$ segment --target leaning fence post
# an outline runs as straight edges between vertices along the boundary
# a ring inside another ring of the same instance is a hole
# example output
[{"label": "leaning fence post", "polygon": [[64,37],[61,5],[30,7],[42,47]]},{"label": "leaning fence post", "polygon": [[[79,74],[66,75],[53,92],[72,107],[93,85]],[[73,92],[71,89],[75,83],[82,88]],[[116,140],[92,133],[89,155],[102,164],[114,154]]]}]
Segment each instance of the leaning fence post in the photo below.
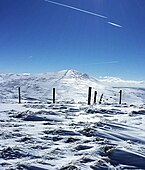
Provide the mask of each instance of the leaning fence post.
[{"label": "leaning fence post", "polygon": [[120,92],[119,104],[123,103],[122,102],[122,90],[120,90],[119,94]]},{"label": "leaning fence post", "polygon": [[88,105],[91,105],[91,93],[92,87],[89,87],[88,94]]},{"label": "leaning fence post", "polygon": [[21,96],[20,87],[18,88],[19,100],[19,105],[21,102]]},{"label": "leaning fence post", "polygon": [[95,91],[94,94],[94,104],[96,104],[97,91]]},{"label": "leaning fence post", "polygon": [[99,104],[101,104],[103,97],[103,93],[100,98]]},{"label": "leaning fence post", "polygon": [[55,103],[55,88],[53,88],[53,103]]}]

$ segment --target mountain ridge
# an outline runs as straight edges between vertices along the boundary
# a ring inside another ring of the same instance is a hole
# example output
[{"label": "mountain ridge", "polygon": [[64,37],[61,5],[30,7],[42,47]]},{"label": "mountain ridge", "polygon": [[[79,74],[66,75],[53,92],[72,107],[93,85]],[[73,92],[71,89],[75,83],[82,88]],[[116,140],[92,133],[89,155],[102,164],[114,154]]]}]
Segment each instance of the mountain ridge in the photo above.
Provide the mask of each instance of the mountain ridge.
[{"label": "mountain ridge", "polygon": [[[70,69],[68,70],[64,70],[56,72],[33,74],[26,73],[20,74],[0,74],[0,98],[2,102],[6,99],[16,99],[18,96],[18,87],[21,87],[22,98],[31,98],[29,97],[46,100],[52,98],[52,88],[56,88],[56,96],[57,100],[72,100],[76,102],[87,102],[87,97],[88,89],[91,85],[92,89],[92,103],[93,101],[93,97],[94,91],[98,91],[97,100],[98,102],[102,92],[104,95],[103,102],[108,103],[117,103],[119,97],[118,93],[121,88],[123,88],[124,94],[123,98],[124,102],[132,104],[132,103],[141,104],[145,103],[145,91],[141,90],[141,88],[145,88],[144,83],[136,81],[126,81],[119,79],[119,81],[116,79],[110,81],[107,79],[97,79],[85,73],[80,72],[75,70]],[[133,90],[133,86],[135,87]]]}]

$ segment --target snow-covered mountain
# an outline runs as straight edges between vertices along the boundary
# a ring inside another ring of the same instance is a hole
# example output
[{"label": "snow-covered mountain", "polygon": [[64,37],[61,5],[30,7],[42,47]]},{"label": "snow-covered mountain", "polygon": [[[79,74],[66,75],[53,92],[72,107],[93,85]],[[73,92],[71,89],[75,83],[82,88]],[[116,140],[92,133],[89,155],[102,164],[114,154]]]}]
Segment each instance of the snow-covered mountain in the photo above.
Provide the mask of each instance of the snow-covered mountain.
[{"label": "snow-covered mountain", "polygon": [[[60,72],[33,75],[29,74],[0,74],[0,125],[0,170],[15,170],[19,169],[26,170],[83,170],[99,170],[136,169],[145,170],[145,138],[144,134],[145,128],[145,90],[144,82],[130,81],[125,81],[118,78],[108,77],[96,79],[86,74],[71,70],[58,71]],[[95,90],[98,92],[97,99],[97,104],[102,92],[104,95],[102,104],[91,105],[87,105],[87,92],[90,85],[93,91],[92,98]],[[53,104],[51,100],[52,96],[52,88],[56,87],[57,101],[64,101]],[[123,89],[123,97],[122,102],[127,104],[118,105],[119,97],[119,90]],[[23,100],[21,104],[18,104],[18,88],[20,85]],[[79,102],[75,104],[72,100]]]},{"label": "snow-covered mountain", "polygon": [[121,87],[131,87],[136,88],[134,87],[138,88],[140,87],[141,88],[145,88],[145,81],[141,81],[127,80],[123,80],[119,78],[115,77],[110,77],[106,76],[104,77],[100,77],[100,81],[107,84],[111,84],[109,85],[116,87],[114,86]]},{"label": "snow-covered mountain", "polygon": [[36,75],[30,74],[25,74],[27,73],[21,74],[0,74],[0,97],[1,103],[8,99],[18,99],[18,87],[21,87],[22,98],[24,99],[33,98],[41,100],[52,99],[52,88],[56,88],[56,98],[58,102],[63,100],[68,101],[83,102],[87,102],[88,87],[92,87],[92,103],[93,101],[94,90],[98,92],[97,97],[98,102],[102,93],[104,94],[103,102],[108,103],[117,103],[119,99],[119,90],[122,89],[123,91],[123,103],[132,104],[145,104],[145,82],[141,81],[140,82],[136,81],[127,81],[112,77],[108,77],[96,79],[86,74],[73,70],[65,70],[57,72],[50,73],[34,74]]}]

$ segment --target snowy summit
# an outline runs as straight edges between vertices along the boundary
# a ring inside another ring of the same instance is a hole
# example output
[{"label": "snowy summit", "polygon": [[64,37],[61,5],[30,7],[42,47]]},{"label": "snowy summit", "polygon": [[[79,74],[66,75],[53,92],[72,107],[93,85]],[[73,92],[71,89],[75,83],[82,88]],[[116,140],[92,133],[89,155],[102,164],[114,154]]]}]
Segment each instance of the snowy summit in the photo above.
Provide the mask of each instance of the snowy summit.
[{"label": "snowy summit", "polygon": [[[42,100],[52,99],[52,89],[56,87],[56,100],[58,101],[67,100],[65,101],[83,102],[87,102],[88,88],[92,86],[92,93],[97,90],[97,96],[98,102],[101,94],[104,94],[104,100],[103,98],[104,103],[114,103],[118,102],[119,90],[123,90],[123,102],[129,104],[141,104],[145,103],[145,82],[137,81],[127,81],[112,77],[106,77],[97,79],[90,76],[84,73],[74,70],[64,70],[58,72],[48,73],[34,74],[36,75],[28,74],[0,74],[0,89],[1,91],[0,96],[1,102],[5,102],[5,100],[10,100],[17,99],[18,94],[18,87],[21,87],[22,98],[24,99],[33,98],[37,99]],[[92,98],[93,101],[93,95]]]}]

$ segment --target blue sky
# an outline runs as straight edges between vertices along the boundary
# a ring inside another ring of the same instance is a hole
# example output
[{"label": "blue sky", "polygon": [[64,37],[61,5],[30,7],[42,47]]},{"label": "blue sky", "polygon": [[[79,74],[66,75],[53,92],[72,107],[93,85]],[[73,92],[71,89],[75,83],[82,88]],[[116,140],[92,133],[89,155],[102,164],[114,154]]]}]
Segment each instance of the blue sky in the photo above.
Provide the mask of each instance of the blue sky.
[{"label": "blue sky", "polygon": [[[108,18],[102,18],[83,12],[68,8],[41,0],[0,0],[0,73],[10,72],[19,73],[26,72],[35,73],[55,71],[66,69],[73,69],[82,71],[96,77],[103,76],[117,76],[125,79],[144,80],[145,78],[145,7],[145,0],[63,0],[55,0],[55,2],[67,5],[105,16]],[[108,22],[112,22],[122,26],[121,28],[107,23]]]}]

